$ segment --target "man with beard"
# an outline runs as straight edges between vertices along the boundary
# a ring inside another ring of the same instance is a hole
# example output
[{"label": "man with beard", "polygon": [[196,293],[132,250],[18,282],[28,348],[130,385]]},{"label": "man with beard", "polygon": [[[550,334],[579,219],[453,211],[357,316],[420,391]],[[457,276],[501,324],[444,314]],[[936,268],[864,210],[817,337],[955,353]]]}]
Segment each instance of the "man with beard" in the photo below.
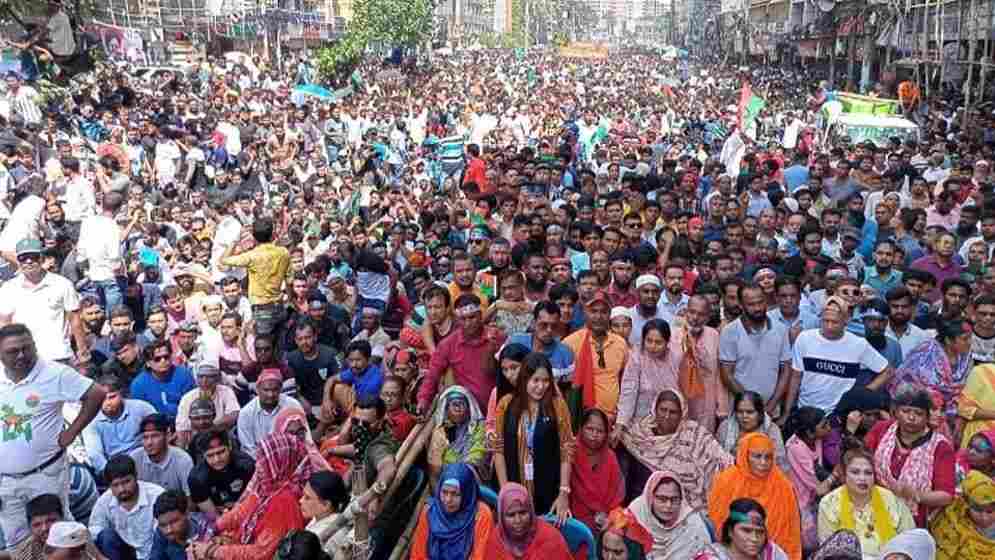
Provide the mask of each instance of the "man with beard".
[{"label": "man with beard", "polygon": [[556,336],[557,328],[561,321],[561,314],[560,307],[552,301],[543,301],[536,304],[533,313],[533,333],[520,333],[514,334],[508,339],[506,344],[520,343],[531,351],[544,353],[553,367],[552,376],[557,382],[562,383],[571,379],[574,371],[574,355]]},{"label": "man with beard", "polygon": [[934,336],[935,332],[920,328],[912,322],[913,316],[916,311],[916,303],[917,299],[908,288],[901,286],[887,292],[886,301],[889,307],[888,325],[885,334],[898,342],[903,356],[907,356],[915,347]]},{"label": "man with beard", "polygon": [[178,447],[169,445],[169,437],[173,424],[172,420],[160,414],[153,414],[143,418],[140,424],[142,440],[142,446],[128,454],[135,461],[137,476],[140,481],[153,483],[167,490],[188,491],[188,477],[194,463],[187,453]]},{"label": "man with beard", "polygon": [[84,327],[80,320],[80,301],[75,287],[62,276],[46,272],[42,267],[42,243],[35,239],[23,239],[16,244],[16,251],[21,273],[0,287],[0,326],[16,322],[25,323],[38,341],[43,358],[53,360],[69,360],[74,356],[68,333],[72,333],[77,347],[77,355],[82,362],[90,360],[90,344]]},{"label": "man with beard", "polygon": [[744,284],[739,278],[734,277],[719,283],[722,311],[721,309],[722,325],[724,326],[736,320],[741,314],[740,291]]},{"label": "man with beard", "polygon": [[500,299],[500,279],[509,268],[511,261],[511,247],[507,239],[503,237],[497,237],[490,243],[489,254],[489,266],[479,271],[476,278],[477,284],[481,287],[481,291],[493,301]]},{"label": "man with beard", "polygon": [[[822,225],[822,232],[821,253],[833,258],[839,258],[842,241],[840,234],[840,229],[842,218],[840,211],[833,208],[828,208],[822,211],[820,221]],[[811,255],[811,251],[807,251],[806,254]]]},{"label": "man with beard", "polygon": [[[862,316],[864,327],[864,337],[871,346],[888,361],[889,366],[894,369],[901,364],[903,356],[901,346],[897,341],[886,336],[886,332],[890,310],[886,301],[880,298],[874,298],[863,306]],[[863,367],[859,371],[856,386],[865,386],[874,378],[874,373]]]},{"label": "man with beard", "polygon": [[974,328],[972,338],[972,356],[976,364],[989,364],[995,362],[995,296],[987,293],[974,298]]},{"label": "man with beard", "polygon": [[722,387],[719,364],[719,354],[720,336],[717,330],[705,325],[711,316],[711,305],[703,295],[697,295],[690,297],[685,313],[686,323],[684,327],[675,329],[672,342],[686,354],[690,353],[694,355],[697,365],[697,380],[689,380],[687,400],[688,406],[686,417],[693,419],[712,433],[716,429],[716,417],[723,418],[729,415],[730,404]]},{"label": "man with beard", "polygon": [[207,349],[200,337],[201,333],[199,326],[195,321],[186,320],[181,323],[172,337],[173,355],[172,361],[174,365],[187,367],[192,370],[197,368],[207,357]]},{"label": "man with beard", "polygon": [[968,262],[968,252],[970,247],[977,241],[984,241],[986,246],[986,261],[990,260],[995,250],[995,210],[989,209],[985,209],[980,220],[980,231],[981,235],[975,235],[978,232],[968,233],[967,237],[961,237],[964,241],[959,252],[964,263]]},{"label": "man with beard", "polygon": [[480,289],[476,284],[476,268],[473,260],[469,255],[462,254],[454,257],[452,261],[453,271],[453,282],[448,285],[451,298],[455,300],[462,295],[476,295],[485,307],[489,304],[490,299],[482,293]]},{"label": "man with beard", "polygon": [[202,455],[204,460],[196,463],[189,476],[190,498],[199,510],[213,517],[217,517],[229,509],[238,501],[253,475],[255,468],[254,459],[242,451],[234,449],[228,431],[221,429],[213,429],[194,440],[203,445],[192,452]]},{"label": "man with beard", "polygon": [[666,290],[657,305],[672,318],[667,321],[673,323],[673,318],[679,315],[686,307],[689,301],[688,295],[684,293],[684,288],[685,272],[683,267],[676,264],[668,264],[664,269],[664,283]]},{"label": "man with beard", "polygon": [[549,267],[545,256],[540,253],[537,252],[528,254],[525,260],[524,272],[526,277],[525,288],[526,301],[541,301],[545,299],[549,288],[548,282],[549,272]]},{"label": "man with beard", "polygon": [[193,435],[192,420],[192,407],[195,402],[202,399],[207,399],[213,404],[214,414],[211,419],[212,424],[221,429],[229,430],[234,428],[239,415],[239,404],[233,388],[222,384],[222,373],[220,369],[211,363],[202,363],[196,371],[197,387],[183,396],[179,404],[175,427],[177,444],[184,448],[188,448]]},{"label": "man with beard", "polygon": [[80,298],[80,314],[87,341],[84,345],[90,349],[93,356],[93,362],[99,365],[105,362],[110,356],[109,346],[111,337],[103,335],[106,318],[105,312],[97,297],[88,295]]},{"label": "man with beard", "polygon": [[105,392],[100,411],[89,426],[82,433],[89,463],[98,477],[102,476],[104,468],[110,458],[118,454],[128,454],[141,446],[141,422],[143,418],[155,413],[155,409],[147,402],[136,399],[125,398],[127,386],[119,377],[104,374],[96,382]]},{"label": "man with beard", "polygon": [[89,519],[89,529],[100,552],[109,558],[127,558],[132,554],[139,560],[150,559],[155,523],[152,506],[165,490],[154,484],[138,480],[135,461],[127,455],[115,455],[108,462],[103,475],[109,488],[97,499]]},{"label": "man with beard", "polygon": [[662,285],[658,277],[653,274],[643,274],[636,279],[635,286],[639,302],[631,308],[633,319],[632,331],[630,335],[629,344],[636,349],[641,344],[642,330],[644,325],[652,319],[664,319],[669,323],[673,321],[674,315],[665,310],[659,303],[661,299]]},{"label": "man with beard", "polygon": [[275,420],[279,412],[287,408],[297,408],[303,411],[301,404],[295,399],[282,394],[284,377],[279,369],[273,368],[267,368],[261,372],[256,384],[256,391],[258,396],[251,400],[239,413],[237,424],[238,439],[244,452],[254,458],[259,442],[273,431]]},{"label": "man with beard", "polygon": [[799,253],[786,259],[783,268],[785,274],[797,277],[801,277],[817,265],[828,267],[832,262],[823,252],[823,231],[815,225],[804,225],[798,235]]},{"label": "man with beard", "polygon": [[595,274],[596,282],[597,289],[608,289],[611,284],[611,274],[609,253],[603,249],[599,248],[592,252],[591,265],[591,271]]},{"label": "man with beard", "polygon": [[168,490],[159,496],[154,505],[153,512],[157,525],[151,551],[150,560],[188,560],[188,544],[209,541],[215,534],[215,525],[208,516],[200,512],[190,512],[187,497],[182,491]]},{"label": "man with beard", "polygon": [[323,390],[327,380],[338,373],[338,363],[335,357],[335,351],[331,347],[318,343],[316,329],[310,321],[305,321],[296,325],[293,334],[297,349],[287,354],[287,362],[294,374],[298,391],[298,398],[308,416],[319,417],[320,408],[323,398]]},{"label": "man with beard", "polygon": [[[610,331],[611,302],[604,290],[597,290],[585,306],[586,326],[564,339],[563,344],[572,351],[576,358],[572,390],[584,394],[592,395],[593,399],[582,397],[582,405],[584,409],[597,408],[606,414],[611,422],[616,416],[620,392],[620,382],[628,351],[628,346],[625,340]],[[593,391],[584,391],[588,387],[593,387]]]},{"label": "man with beard", "polygon": [[631,251],[616,251],[611,258],[611,284],[606,291],[614,307],[623,307],[630,308],[638,303],[639,299],[638,295],[632,288],[634,273],[634,258]]},{"label": "man with beard", "polygon": [[934,200],[934,204],[926,210],[927,214],[926,227],[935,226],[939,226],[951,232],[956,228],[959,223],[960,210],[956,202],[956,195],[951,191],[951,187],[957,187],[961,185],[960,179],[954,178],[950,178],[945,184],[942,191]]},{"label": "man with beard", "polygon": [[488,259],[491,237],[491,231],[485,226],[475,226],[470,230],[468,244],[469,253],[473,262],[475,269],[480,270],[490,266]]},{"label": "man with beard", "polygon": [[143,348],[157,340],[165,340],[167,335],[168,327],[168,317],[165,309],[159,305],[150,309],[146,317],[146,328],[139,337]]}]

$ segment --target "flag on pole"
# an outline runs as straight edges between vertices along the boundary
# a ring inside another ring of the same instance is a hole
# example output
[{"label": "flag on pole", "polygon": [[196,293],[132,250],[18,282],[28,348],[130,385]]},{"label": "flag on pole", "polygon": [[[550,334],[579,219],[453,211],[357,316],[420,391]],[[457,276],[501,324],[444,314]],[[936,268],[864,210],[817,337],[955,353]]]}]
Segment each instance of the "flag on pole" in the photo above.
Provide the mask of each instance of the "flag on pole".
[{"label": "flag on pole", "polygon": [[739,125],[740,130],[744,131],[750,128],[761,110],[765,107],[766,101],[753,93],[749,82],[744,82],[742,87],[738,109]]}]

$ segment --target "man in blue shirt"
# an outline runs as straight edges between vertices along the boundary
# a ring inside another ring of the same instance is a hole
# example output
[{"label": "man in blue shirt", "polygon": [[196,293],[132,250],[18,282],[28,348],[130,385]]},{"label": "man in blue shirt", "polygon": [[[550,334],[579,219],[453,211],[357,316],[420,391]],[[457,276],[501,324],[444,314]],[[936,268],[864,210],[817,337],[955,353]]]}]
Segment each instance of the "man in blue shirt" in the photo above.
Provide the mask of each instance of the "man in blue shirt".
[{"label": "man in blue shirt", "polygon": [[153,512],[157,525],[153,541],[149,560],[187,560],[188,556],[187,547],[192,543],[205,543],[214,536],[214,524],[210,522],[205,514],[198,512],[189,512],[188,499],[181,491],[169,490],[159,495],[154,505]]},{"label": "man in blue shirt", "polygon": [[533,334],[525,333],[517,333],[508,338],[507,344],[520,343],[531,351],[541,352],[547,356],[553,369],[552,374],[558,383],[569,383],[572,379],[574,368],[574,357],[572,351],[553,335],[561,321],[561,311],[558,305],[551,301],[542,301],[536,305],[533,311]]},{"label": "man in blue shirt", "polygon": [[176,418],[180,399],[188,392],[197,387],[190,368],[171,364],[172,352],[169,340],[158,340],[151,343],[145,350],[146,366],[131,383],[131,396],[136,399],[145,401],[153,406],[157,412],[165,415],[172,419]]},{"label": "man in blue shirt", "polygon": [[806,155],[798,151],[795,155],[792,161],[792,165],[786,168],[783,173],[788,192],[794,193],[795,189],[807,183],[810,175],[808,167],[806,165]]},{"label": "man in blue shirt", "polygon": [[103,470],[109,458],[118,454],[127,454],[141,446],[142,442],[140,425],[143,418],[156,412],[155,408],[146,401],[124,398],[124,381],[113,375],[105,374],[96,381],[106,392],[101,410],[90,424],[84,430],[82,434],[89,461],[98,477],[102,477]]}]

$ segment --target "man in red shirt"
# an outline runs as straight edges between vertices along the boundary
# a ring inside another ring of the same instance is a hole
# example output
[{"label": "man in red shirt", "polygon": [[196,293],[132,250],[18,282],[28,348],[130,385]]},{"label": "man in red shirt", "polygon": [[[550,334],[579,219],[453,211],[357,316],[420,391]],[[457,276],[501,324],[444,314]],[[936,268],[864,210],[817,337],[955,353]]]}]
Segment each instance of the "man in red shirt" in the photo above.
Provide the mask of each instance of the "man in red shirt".
[{"label": "man in red shirt", "polygon": [[464,187],[470,183],[476,184],[481,195],[491,194],[493,191],[487,180],[486,173],[486,163],[480,156],[480,147],[476,144],[469,144],[466,148],[468,159],[466,170],[464,174],[462,184]]}]

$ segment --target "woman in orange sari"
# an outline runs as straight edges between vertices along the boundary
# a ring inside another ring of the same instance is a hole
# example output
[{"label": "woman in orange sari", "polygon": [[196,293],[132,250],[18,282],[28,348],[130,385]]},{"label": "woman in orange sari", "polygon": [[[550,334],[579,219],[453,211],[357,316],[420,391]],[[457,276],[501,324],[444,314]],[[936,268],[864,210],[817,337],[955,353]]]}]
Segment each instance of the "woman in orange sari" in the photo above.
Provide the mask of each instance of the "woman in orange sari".
[{"label": "woman in orange sari", "polygon": [[218,519],[217,528],[224,536],[223,542],[235,542],[225,545],[218,539],[209,543],[193,543],[188,549],[195,560],[256,560],[273,558],[282,538],[291,531],[304,529],[305,523],[299,501],[310,475],[315,471],[305,444],[294,436],[274,433],[265,438],[261,443],[257,453],[256,470],[240,500],[233,509]]},{"label": "woman in orange sari", "polygon": [[487,542],[494,525],[491,509],[479,499],[479,486],[473,470],[466,463],[455,463],[446,466],[441,473],[441,478],[434,495],[422,511],[412,541],[410,560],[484,560]]},{"label": "woman in orange sari", "polygon": [[544,520],[536,516],[532,499],[523,485],[509,481],[503,486],[498,499],[498,516],[496,525],[490,532],[484,557],[488,560],[546,560],[571,558],[570,552],[560,531]]},{"label": "woman in orange sari", "polygon": [[729,513],[729,506],[738,498],[750,498],[761,504],[768,513],[766,521],[769,538],[784,550],[791,560],[802,560],[800,516],[798,501],[790,481],[774,462],[774,444],[766,434],[755,432],[746,434],[739,442],[736,463],[715,476],[708,502],[709,516],[716,527],[722,527]]}]

